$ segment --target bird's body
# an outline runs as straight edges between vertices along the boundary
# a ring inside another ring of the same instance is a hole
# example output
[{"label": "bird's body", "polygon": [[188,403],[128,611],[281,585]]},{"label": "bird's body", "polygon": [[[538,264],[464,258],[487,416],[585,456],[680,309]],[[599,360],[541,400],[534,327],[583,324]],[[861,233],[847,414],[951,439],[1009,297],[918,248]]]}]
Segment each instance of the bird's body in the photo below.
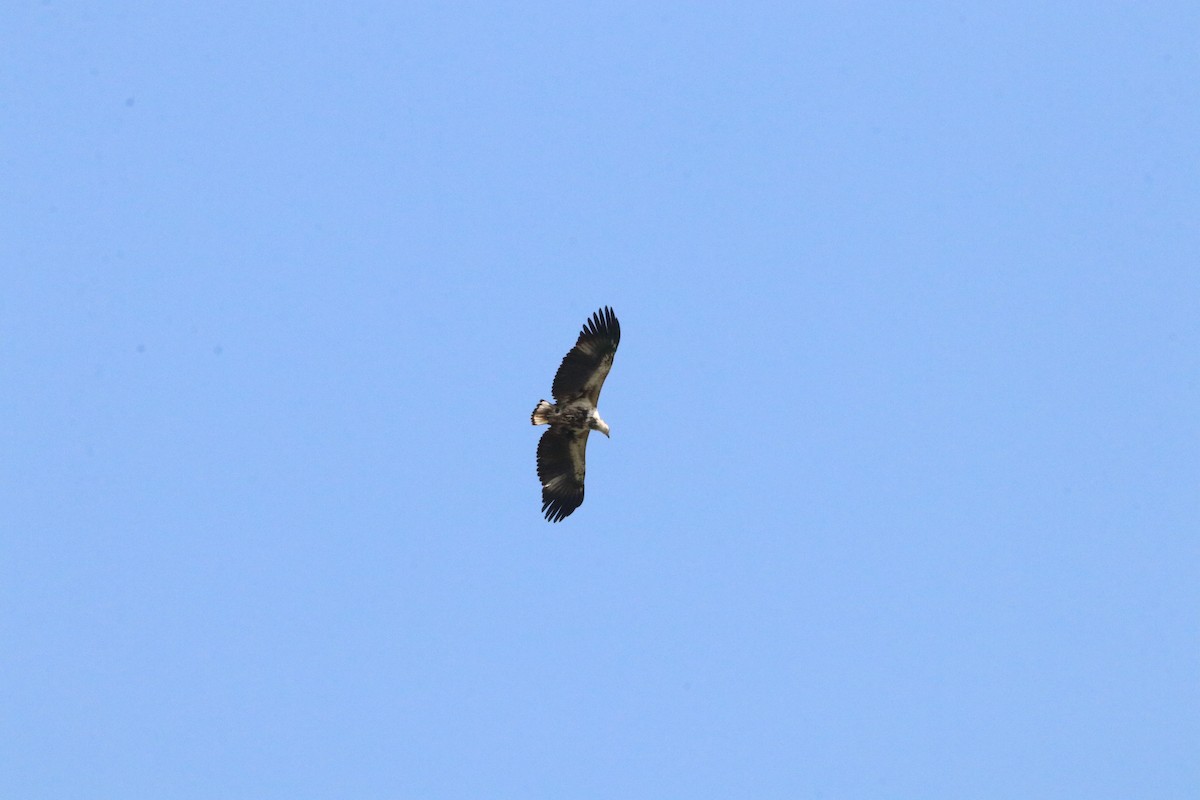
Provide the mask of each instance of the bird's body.
[{"label": "bird's body", "polygon": [[548,521],[557,522],[569,515],[582,504],[584,496],[585,458],[587,439],[591,430],[597,430],[608,436],[611,428],[600,418],[597,408],[600,391],[610,369],[620,338],[619,322],[611,309],[607,307],[596,312],[585,324],[574,347],[563,359],[552,385],[555,405],[541,399],[530,418],[534,425],[548,424],[550,428],[541,437],[538,447],[537,470],[542,486],[543,512]]}]

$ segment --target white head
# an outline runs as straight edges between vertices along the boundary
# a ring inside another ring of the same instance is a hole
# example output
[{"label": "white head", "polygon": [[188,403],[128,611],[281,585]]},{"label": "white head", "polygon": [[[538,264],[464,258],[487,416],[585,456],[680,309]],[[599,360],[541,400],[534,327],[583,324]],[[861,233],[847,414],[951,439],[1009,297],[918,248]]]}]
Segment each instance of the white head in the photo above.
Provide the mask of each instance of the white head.
[{"label": "white head", "polygon": [[593,409],[589,416],[589,428],[596,430],[604,434],[605,436],[610,438],[610,426],[600,418],[597,411]]}]

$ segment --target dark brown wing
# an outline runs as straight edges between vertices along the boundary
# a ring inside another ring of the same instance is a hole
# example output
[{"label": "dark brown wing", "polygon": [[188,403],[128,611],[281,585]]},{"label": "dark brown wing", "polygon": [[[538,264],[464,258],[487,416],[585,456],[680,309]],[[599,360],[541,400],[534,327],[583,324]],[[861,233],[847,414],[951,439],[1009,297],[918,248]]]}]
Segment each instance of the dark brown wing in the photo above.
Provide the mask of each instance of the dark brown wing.
[{"label": "dark brown wing", "polygon": [[620,325],[611,308],[606,307],[596,312],[585,324],[575,346],[564,358],[553,381],[552,393],[557,403],[569,402],[585,395],[594,407],[597,403],[601,388],[610,370],[620,339]]},{"label": "dark brown wing", "polygon": [[537,472],[542,485],[543,512],[547,520],[553,522],[561,521],[582,504],[584,498],[585,452],[589,431],[552,427],[541,436],[537,453]]}]

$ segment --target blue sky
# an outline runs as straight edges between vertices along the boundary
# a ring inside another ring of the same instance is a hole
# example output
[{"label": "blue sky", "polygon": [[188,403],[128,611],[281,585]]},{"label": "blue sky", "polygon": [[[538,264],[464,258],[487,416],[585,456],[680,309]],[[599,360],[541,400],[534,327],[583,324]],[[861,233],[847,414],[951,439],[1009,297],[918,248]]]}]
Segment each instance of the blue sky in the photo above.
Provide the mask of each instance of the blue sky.
[{"label": "blue sky", "polygon": [[[0,794],[7,797],[315,798],[319,797],[1188,798],[1200,787],[1200,417],[1200,13],[1194,3],[814,4],[87,3],[13,3],[0,22],[0,665]],[[600,406],[613,438],[592,437],[585,505],[558,526],[542,520],[529,414],[588,314],[605,304],[617,310],[624,336]]]}]

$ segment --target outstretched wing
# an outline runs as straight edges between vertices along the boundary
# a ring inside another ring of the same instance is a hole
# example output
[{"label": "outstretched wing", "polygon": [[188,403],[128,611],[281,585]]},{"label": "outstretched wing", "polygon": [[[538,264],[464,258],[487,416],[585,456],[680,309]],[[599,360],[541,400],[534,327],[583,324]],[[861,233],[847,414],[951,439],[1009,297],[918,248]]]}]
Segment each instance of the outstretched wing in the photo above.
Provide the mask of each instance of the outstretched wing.
[{"label": "outstretched wing", "polygon": [[586,396],[594,407],[597,403],[601,388],[610,370],[620,339],[620,325],[611,308],[606,307],[593,314],[583,327],[576,344],[564,358],[553,381],[552,393],[557,403],[567,402]]},{"label": "outstretched wing", "polygon": [[561,521],[582,504],[584,498],[585,452],[589,429],[575,430],[552,426],[542,436],[539,442],[537,454],[537,472],[542,485],[543,512],[547,520],[553,522]]}]

